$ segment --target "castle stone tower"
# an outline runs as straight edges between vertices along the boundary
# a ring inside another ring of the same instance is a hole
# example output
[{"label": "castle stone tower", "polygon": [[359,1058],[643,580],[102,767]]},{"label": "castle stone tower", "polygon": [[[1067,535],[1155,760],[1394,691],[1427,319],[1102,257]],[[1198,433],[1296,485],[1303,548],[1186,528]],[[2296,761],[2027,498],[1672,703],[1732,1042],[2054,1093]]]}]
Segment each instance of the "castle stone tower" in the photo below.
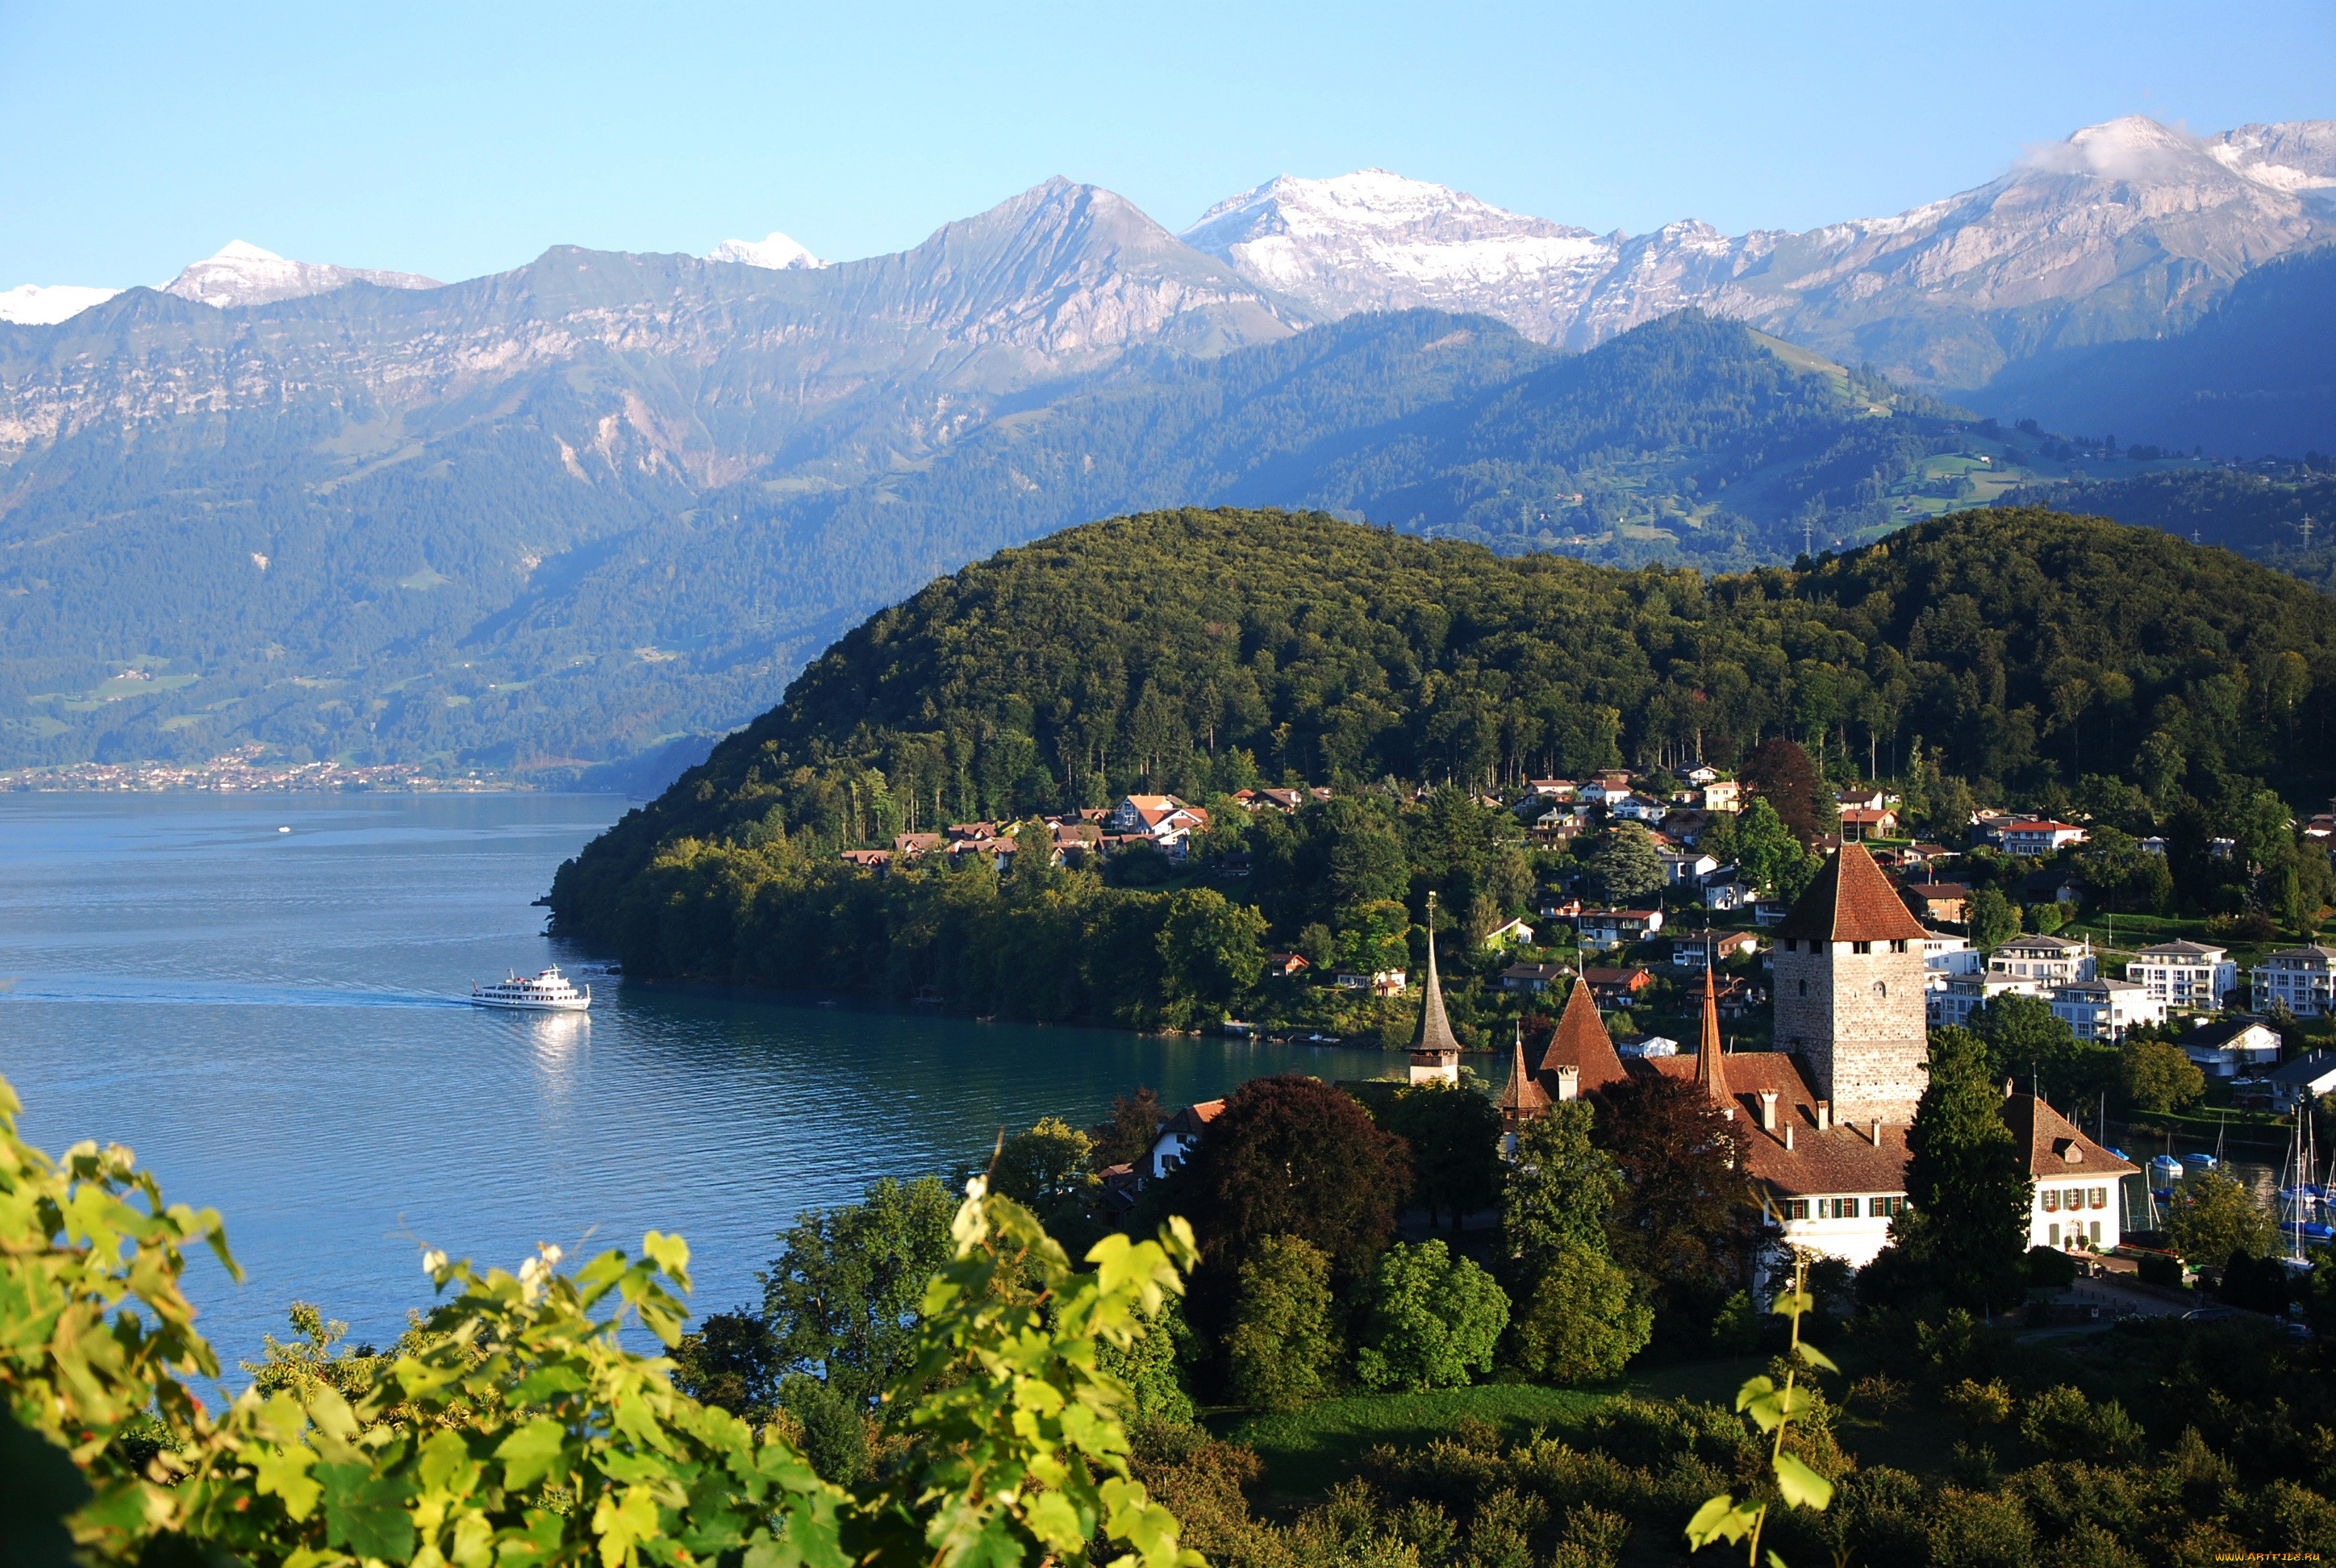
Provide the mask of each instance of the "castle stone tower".
[{"label": "castle stone tower", "polygon": [[1864,846],[1850,842],[1833,858],[1776,931],[1775,1018],[1776,1048],[1797,1053],[1836,1122],[1910,1123],[1926,1082],[1927,1048],[1922,924],[1904,906]]}]

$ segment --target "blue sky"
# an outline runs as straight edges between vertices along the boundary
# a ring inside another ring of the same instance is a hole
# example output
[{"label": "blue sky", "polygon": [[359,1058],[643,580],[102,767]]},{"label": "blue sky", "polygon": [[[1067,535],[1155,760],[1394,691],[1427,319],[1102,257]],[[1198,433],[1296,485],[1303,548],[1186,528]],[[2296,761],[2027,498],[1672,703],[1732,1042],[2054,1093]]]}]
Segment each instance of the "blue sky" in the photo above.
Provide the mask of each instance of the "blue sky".
[{"label": "blue sky", "polygon": [[151,284],[237,237],[293,257],[461,278],[511,267],[561,241],[609,248],[703,251],[718,239],[782,229],[831,258],[891,251],[1057,172],[1114,189],[1175,229],[1216,200],[1281,172],[1321,176],[1374,165],[1463,188],[1500,205],[1603,230],[1698,216],[1730,232],[1885,213],[1985,181],[2032,143],[2136,112],[2212,131],[2252,121],[2336,117],[2336,7],[2326,0],[2239,5],[639,5],[409,3],[394,6],[0,4],[0,283]]}]

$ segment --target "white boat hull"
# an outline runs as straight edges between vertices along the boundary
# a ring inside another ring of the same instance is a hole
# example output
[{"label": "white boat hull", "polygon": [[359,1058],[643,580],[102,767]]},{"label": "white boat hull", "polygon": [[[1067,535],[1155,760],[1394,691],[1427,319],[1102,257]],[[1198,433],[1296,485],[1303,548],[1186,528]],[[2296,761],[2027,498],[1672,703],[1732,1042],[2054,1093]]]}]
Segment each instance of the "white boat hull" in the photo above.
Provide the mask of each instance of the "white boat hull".
[{"label": "white boat hull", "polygon": [[533,1010],[571,1012],[587,1011],[590,1005],[589,995],[571,999],[510,999],[475,996],[470,998],[472,1006],[516,1010]]},{"label": "white boat hull", "polygon": [[470,999],[474,1006],[518,1010],[579,1012],[589,1009],[591,998],[589,986],[579,991],[554,965],[530,979],[511,974],[505,980],[482,986],[474,981]]}]

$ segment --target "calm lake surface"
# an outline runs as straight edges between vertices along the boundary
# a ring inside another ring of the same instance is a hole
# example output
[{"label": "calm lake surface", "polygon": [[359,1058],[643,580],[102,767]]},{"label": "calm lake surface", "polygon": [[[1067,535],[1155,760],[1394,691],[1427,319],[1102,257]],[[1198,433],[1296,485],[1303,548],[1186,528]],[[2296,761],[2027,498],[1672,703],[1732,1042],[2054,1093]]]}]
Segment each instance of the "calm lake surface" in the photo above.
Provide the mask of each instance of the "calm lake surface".
[{"label": "calm lake surface", "polygon": [[851,1201],[874,1177],[947,1171],[985,1154],[998,1131],[1057,1113],[1081,1124],[1099,1119],[1114,1095],[1149,1083],[1172,1105],[1215,1096],[1251,1077],[1282,1070],[1354,1078],[1387,1070],[1386,1055],[1007,1025],[636,986],[597,974],[589,1018],[474,1010],[462,1000],[472,979],[598,959],[543,937],[540,898],[557,867],[626,808],[610,796],[141,796],[0,794],[0,1067],[24,1102],[24,1135],[54,1154],[83,1137],[129,1144],[160,1175],[170,1201],[219,1208],[248,1280],[238,1290],[205,1252],[187,1278],[224,1362],[252,1355],[298,1298],[384,1344],[429,1293],[417,1257],[423,1243],[511,1268],[537,1242],[636,1251],[644,1230],[678,1232],[689,1240],[701,1311],[754,1300],[777,1231],[803,1209]]}]

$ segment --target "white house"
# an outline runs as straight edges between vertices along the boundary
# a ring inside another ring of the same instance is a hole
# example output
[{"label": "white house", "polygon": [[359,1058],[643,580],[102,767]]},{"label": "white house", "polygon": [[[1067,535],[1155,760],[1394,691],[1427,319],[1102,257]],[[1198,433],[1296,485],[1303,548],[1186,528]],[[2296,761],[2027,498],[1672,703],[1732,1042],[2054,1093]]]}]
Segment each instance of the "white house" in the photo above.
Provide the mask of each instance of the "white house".
[{"label": "white house", "polygon": [[1922,945],[1925,969],[1942,986],[1946,976],[1980,974],[1983,967],[1983,955],[1971,947],[1965,937],[1926,929]]},{"label": "white house", "polygon": [[1744,883],[1733,881],[1707,882],[1702,889],[1703,901],[1706,908],[1716,911],[1729,912],[1749,906],[1756,896],[1754,889]]},{"label": "white house", "polygon": [[2161,1024],[2166,1018],[2166,1003],[2149,996],[2145,987],[2131,980],[2097,979],[2065,982],[2050,989],[2050,1006],[2055,1015],[2068,1023],[2077,1039],[2120,1041],[2129,1028],[2138,1024]]},{"label": "white house", "polygon": [[1673,776],[1685,783],[1699,786],[1706,786],[1718,780],[1719,775],[1716,770],[1705,765],[1698,764],[1689,766],[1673,769]]},{"label": "white house", "polygon": [[2008,1096],[2002,1115],[2017,1143],[2027,1150],[2029,1174],[2034,1183],[2030,1217],[2030,1247],[2108,1251],[2122,1242],[2121,1181],[2139,1169],[2100,1146],[2048,1105],[2027,1094]]},{"label": "white house", "polygon": [[1663,911],[1657,909],[1634,911],[1585,911],[1575,919],[1581,940],[1583,943],[1610,944],[1638,941],[1650,937],[1663,926]]},{"label": "white house", "polygon": [[1716,780],[1702,785],[1700,799],[1701,807],[1708,812],[1735,813],[1739,810],[1741,803],[1740,785],[1734,780]]},{"label": "white house", "polygon": [[1162,1179],[1182,1165],[1201,1139],[1208,1125],[1222,1113],[1226,1102],[1222,1098],[1185,1107],[1163,1125],[1146,1161],[1146,1174],[1153,1179]]},{"label": "white house", "polygon": [[2084,842],[2087,836],[2086,830],[2079,826],[2050,820],[2008,823],[2001,827],[2001,845],[2006,853],[2021,856],[2039,856],[2051,854],[2068,845]]},{"label": "white house", "polygon": [[1610,794],[1606,803],[1609,813],[1620,819],[1638,821],[1643,823],[1660,823],[1668,813],[1670,808],[1663,802],[1638,793],[1625,793],[1618,798]]},{"label": "white house", "polygon": [[2276,1066],[2281,1047],[2280,1036],[2267,1025],[2249,1018],[2208,1022],[2188,1031],[2176,1042],[2189,1057],[2206,1076],[2225,1079]]},{"label": "white house", "polygon": [[1977,972],[1947,976],[1944,984],[1926,990],[1926,1019],[1932,1027],[1967,1026],[1972,1013],[1980,1007],[2003,995],[2042,996],[2045,987],[2037,980]]},{"label": "white house", "polygon": [[2096,961],[2088,941],[2069,940],[2050,936],[2034,935],[2015,937],[1998,947],[1990,957],[1988,969],[1991,976],[2033,979],[2048,986],[2095,979]]},{"label": "white house", "polygon": [[2237,982],[2237,967],[2224,950],[2184,940],[2152,945],[2139,950],[2127,965],[2126,979],[2145,985],[2152,997],[2178,1009],[2220,1008]]},{"label": "white house", "polygon": [[1703,852],[1683,853],[1666,852],[1660,856],[1668,883],[1673,887],[1699,883],[1706,876],[1720,868],[1720,862],[1713,856]]},{"label": "white house", "polygon": [[2262,1009],[2282,1004],[2298,1018],[2324,1016],[2331,1011],[2331,976],[2336,974],[2336,950],[2317,944],[2273,952],[2253,970],[2254,1008]]},{"label": "white house", "polygon": [[1486,946],[1507,946],[1520,943],[1531,945],[1535,939],[1535,930],[1520,918],[1511,920],[1489,931],[1484,939]]},{"label": "white house", "polygon": [[2336,1090],[2336,1053],[2319,1051],[2283,1065],[2268,1076],[2275,1101],[2285,1109]]}]

